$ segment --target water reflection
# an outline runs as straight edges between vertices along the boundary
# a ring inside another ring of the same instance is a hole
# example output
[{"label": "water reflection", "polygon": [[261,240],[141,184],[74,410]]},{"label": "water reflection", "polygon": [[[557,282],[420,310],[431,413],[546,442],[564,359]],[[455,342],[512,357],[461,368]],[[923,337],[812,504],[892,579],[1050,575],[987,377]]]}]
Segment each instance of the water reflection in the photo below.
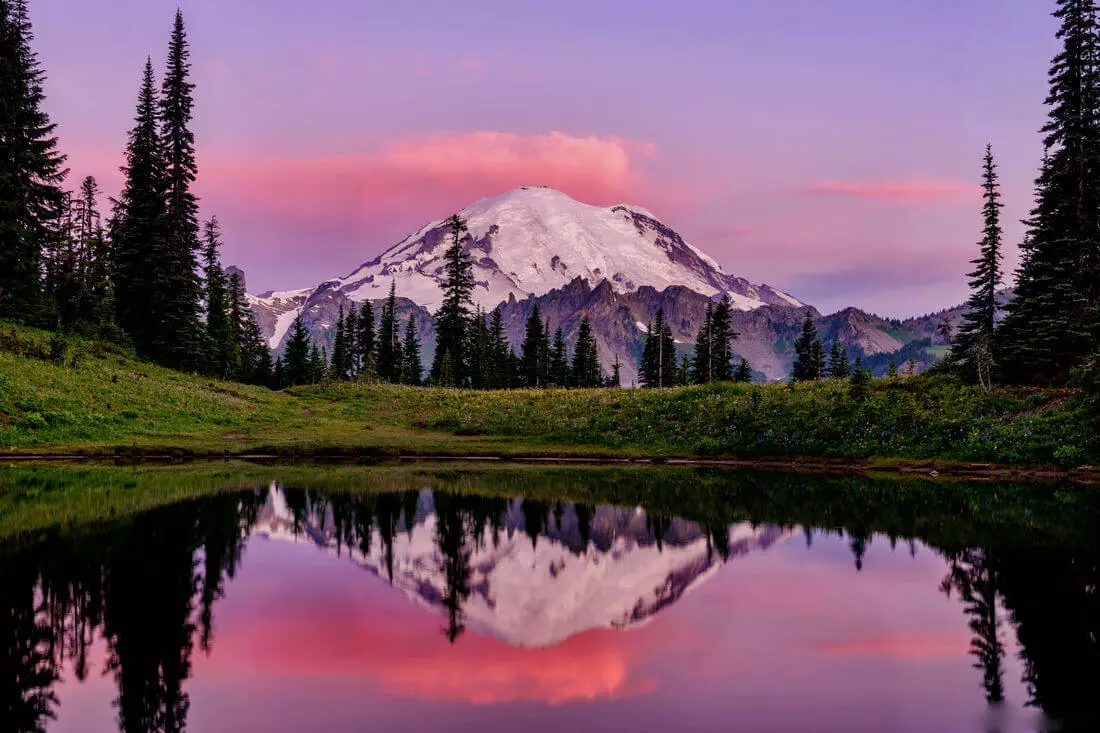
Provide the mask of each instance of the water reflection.
[{"label": "water reflection", "polygon": [[[553,703],[652,694],[653,679],[629,681],[621,658],[603,656],[598,630],[642,628],[726,567],[774,547],[805,548],[826,560],[837,546],[846,548],[849,574],[877,583],[874,548],[901,544],[902,557],[916,556],[925,546],[940,555],[945,569],[938,592],[957,601],[969,628],[974,692],[991,706],[984,728],[998,731],[998,712],[1021,684],[1028,704],[1075,729],[1096,729],[1100,686],[1100,608],[1097,601],[1098,553],[1095,541],[1017,532],[989,526],[944,529],[945,518],[905,517],[911,533],[900,532],[897,507],[876,507],[874,502],[824,506],[812,497],[802,504],[788,492],[759,491],[748,514],[684,490],[681,513],[668,500],[651,509],[563,501],[423,490],[352,494],[273,485],[185,502],[98,526],[50,530],[3,540],[0,554],[0,731],[48,731],[61,710],[59,691],[102,674],[112,679],[115,722],[119,731],[183,731],[187,725],[196,648],[209,656],[217,651],[215,612],[242,567],[242,557],[249,542],[280,542],[315,548],[380,579],[392,594],[437,611],[440,631],[453,648],[446,656],[434,651],[427,657],[444,689],[458,690],[465,676],[477,677],[478,688],[455,697],[484,704],[517,697],[495,693],[483,679],[494,674],[498,685],[532,673],[554,681],[540,699]],[[827,642],[821,651],[838,657],[929,658],[953,652],[952,643],[920,635],[908,639],[882,638]],[[425,667],[406,672],[395,659],[391,671],[406,687],[425,684]],[[738,633],[712,613],[713,637]],[[485,639],[502,643],[476,659],[471,645]],[[809,585],[802,590],[808,607],[820,603],[822,592]],[[364,632],[336,624],[320,633],[352,636]],[[756,602],[779,618],[762,593],[736,602]],[[417,630],[390,631],[411,647]],[[682,642],[706,657],[705,641]],[[387,645],[381,630],[365,644]],[[686,728],[699,712],[685,711],[681,717]],[[467,652],[479,669],[458,663]],[[518,666],[535,660],[537,673]],[[764,659],[742,660],[768,668]]]}]

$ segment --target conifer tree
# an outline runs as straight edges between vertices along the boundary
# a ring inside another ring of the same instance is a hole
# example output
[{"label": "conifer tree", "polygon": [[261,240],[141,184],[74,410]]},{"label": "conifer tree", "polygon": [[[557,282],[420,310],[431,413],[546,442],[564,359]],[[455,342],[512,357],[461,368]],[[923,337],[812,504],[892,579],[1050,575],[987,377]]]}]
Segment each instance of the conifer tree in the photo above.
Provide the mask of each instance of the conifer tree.
[{"label": "conifer tree", "polygon": [[969,274],[971,293],[959,332],[953,339],[950,360],[966,373],[975,376],[985,363],[992,364],[995,332],[995,320],[997,309],[996,290],[1001,281],[1001,251],[1003,232],[1000,222],[1001,199],[996,165],[991,145],[987,145],[983,168],[983,209],[984,229],[978,257],[971,261],[975,269]]},{"label": "conifer tree", "polygon": [[816,338],[814,342],[813,352],[812,375],[813,380],[821,379],[824,375],[826,363],[826,358],[824,348],[820,338]]},{"label": "conifer tree", "polygon": [[899,371],[896,362],[890,361],[888,366],[887,373],[887,377],[893,378],[899,376]]},{"label": "conifer tree", "polygon": [[418,387],[421,383],[423,369],[421,359],[419,338],[417,332],[415,319],[411,314],[407,322],[402,347],[402,383]]},{"label": "conifer tree", "polygon": [[511,374],[510,349],[504,330],[502,314],[498,306],[493,312],[490,319],[489,331],[490,349],[491,354],[488,387],[495,389],[509,388],[513,386]]},{"label": "conifer tree", "polygon": [[692,370],[692,359],[686,354],[682,354],[677,371],[677,385],[682,386],[687,386],[691,384]]},{"label": "conifer tree", "polygon": [[454,385],[461,385],[464,381],[466,366],[466,356],[465,352],[466,334],[470,316],[471,295],[474,287],[471,257],[462,248],[463,237],[468,230],[465,222],[456,214],[447,221],[451,231],[451,243],[444,255],[443,301],[436,315],[437,349],[431,372],[436,381],[442,381],[442,359],[446,356],[450,361],[450,375]]},{"label": "conifer tree", "polygon": [[45,74],[32,47],[33,35],[25,0],[0,0],[0,317],[16,318],[44,325],[41,279],[43,249],[57,236],[56,225],[62,210],[64,196],[61,186],[66,175],[65,158],[58,150],[55,126],[43,109]]},{"label": "conifer tree", "polygon": [[311,344],[309,335],[303,324],[300,312],[292,324],[290,337],[287,341],[283,356],[283,382],[287,385],[291,386],[309,383],[312,377]]},{"label": "conifer tree", "polygon": [[486,389],[489,378],[490,360],[491,362],[489,328],[484,314],[478,304],[469,325],[467,349],[470,386],[474,389]]},{"label": "conifer tree", "polygon": [[339,308],[335,329],[329,375],[332,380],[342,381],[349,378],[350,364],[350,358],[348,338],[348,325],[342,304]]},{"label": "conifer tree", "polygon": [[748,360],[742,357],[734,373],[733,380],[740,383],[752,383],[752,370]]},{"label": "conifer tree", "polygon": [[870,386],[871,376],[869,372],[864,368],[861,356],[857,356],[854,366],[850,383],[849,393],[852,399],[858,401],[863,400],[867,395]]},{"label": "conifer tree", "polygon": [[809,381],[817,379],[820,371],[817,353],[819,341],[811,312],[807,311],[803,324],[801,334],[795,345],[796,358],[794,363],[792,377],[793,381]]},{"label": "conifer tree", "polygon": [[695,383],[704,384],[714,381],[714,365],[712,349],[713,341],[711,334],[714,315],[714,306],[713,301],[708,301],[703,323],[698,333],[694,349],[693,376]]},{"label": "conifer tree", "polygon": [[83,179],[80,189],[80,198],[82,205],[76,236],[83,266],[78,273],[83,285],[81,301],[77,310],[77,320],[95,327],[101,333],[112,330],[114,322],[114,296],[111,281],[111,250],[102,225],[98,205],[100,192],[96,179],[90,175]]},{"label": "conifer tree", "polygon": [[617,388],[621,387],[621,365],[618,353],[616,353],[612,369],[612,373],[608,382],[608,386],[612,388]]},{"label": "conifer tree", "polygon": [[536,302],[526,322],[525,329],[525,337],[521,347],[522,370],[525,386],[531,388],[538,388],[546,386],[548,367],[547,360],[545,329],[537,303]]},{"label": "conifer tree", "polygon": [[598,357],[598,349],[588,316],[584,315],[581,320],[574,352],[571,379],[573,385],[582,388],[589,388],[602,386],[604,380]]},{"label": "conifer tree", "polygon": [[550,381],[558,387],[564,388],[569,386],[569,357],[564,339],[563,329],[559,327],[555,333],[550,356]]},{"label": "conifer tree", "polygon": [[376,352],[376,342],[375,317],[371,301],[365,300],[362,304],[356,323],[358,327],[355,334],[356,376],[372,379],[377,373],[375,356]]},{"label": "conifer tree", "polygon": [[203,256],[204,268],[206,311],[206,338],[209,372],[223,379],[234,377],[239,367],[240,349],[238,335],[232,327],[230,316],[230,304],[227,297],[227,282],[220,260],[220,226],[215,216],[204,224]]},{"label": "conifer tree", "polygon": [[675,346],[671,328],[665,320],[663,309],[659,309],[654,320],[648,328],[639,377],[645,387],[663,387],[675,385],[677,362]]},{"label": "conifer tree", "polygon": [[1056,18],[1061,22],[1058,37],[1063,47],[1053,61],[1049,75],[1048,121],[1044,128],[1046,155],[1037,183],[1037,203],[1032,212],[1017,279],[1016,292],[1001,330],[998,352],[1005,374],[1016,382],[1065,383],[1075,363],[1095,349],[1100,337],[1100,222],[1100,75],[1097,10],[1095,0],[1057,0]]},{"label": "conifer tree", "polygon": [[239,355],[239,364],[236,378],[243,382],[260,385],[279,384],[273,379],[274,373],[271,353],[248,302],[240,276],[237,272],[233,272],[228,279],[227,296],[229,303],[230,322]]},{"label": "conifer tree", "polygon": [[391,287],[389,295],[382,308],[379,320],[375,363],[375,367],[379,378],[384,381],[392,383],[400,382],[401,370],[399,351],[400,339],[399,328],[396,312],[396,295],[395,282],[391,282]]},{"label": "conifer tree", "polygon": [[712,342],[710,349],[713,366],[712,376],[713,380],[728,381],[732,380],[733,372],[731,342],[739,336],[732,329],[732,304],[729,294],[725,293],[714,308],[709,334]]},{"label": "conifer tree", "polygon": [[324,350],[315,343],[311,341],[308,363],[308,376],[305,383],[310,384],[316,384],[324,381],[328,373],[328,366],[327,351]]},{"label": "conifer tree", "polygon": [[154,356],[154,342],[157,332],[164,327],[163,312],[167,303],[157,289],[161,280],[154,271],[160,267],[157,243],[163,239],[165,229],[165,176],[156,113],[158,105],[151,60],[147,59],[138,101],[134,127],[129,135],[123,170],[125,181],[114,219],[112,235],[114,258],[113,268],[115,298],[118,324],[131,338],[139,353],[145,356]]},{"label": "conifer tree", "polygon": [[198,202],[191,189],[197,175],[194,139],[190,126],[193,115],[193,85],[190,81],[189,48],[181,12],[177,11],[169,46],[168,65],[159,102],[161,149],[164,159],[165,213],[163,237],[157,240],[155,267],[157,296],[163,304],[161,325],[154,338],[156,357],[166,365],[180,367],[193,364],[196,345],[201,331],[198,318],[200,293],[196,256],[199,249]]}]

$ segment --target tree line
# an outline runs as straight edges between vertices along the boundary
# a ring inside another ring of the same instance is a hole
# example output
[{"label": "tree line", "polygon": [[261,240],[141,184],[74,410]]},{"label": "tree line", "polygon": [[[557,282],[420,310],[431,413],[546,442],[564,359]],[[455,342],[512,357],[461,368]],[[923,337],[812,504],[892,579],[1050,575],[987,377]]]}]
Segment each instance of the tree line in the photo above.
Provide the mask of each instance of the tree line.
[{"label": "tree line", "polygon": [[226,276],[220,262],[220,229],[214,216],[200,227],[198,199],[191,189],[198,173],[192,124],[194,105],[189,46],[182,14],[177,11],[169,41],[166,70],[158,88],[151,58],[145,60],[133,124],[124,153],[124,187],[105,218],[98,209],[101,192],[94,178],[86,176],[75,193],[62,188],[68,174],[53,124],[43,109],[45,74],[32,47],[33,35],[26,0],[0,0],[0,189],[0,316],[47,329],[77,333],[132,344],[138,355],[169,367],[260,384],[272,382],[272,360],[248,304],[239,275]]}]

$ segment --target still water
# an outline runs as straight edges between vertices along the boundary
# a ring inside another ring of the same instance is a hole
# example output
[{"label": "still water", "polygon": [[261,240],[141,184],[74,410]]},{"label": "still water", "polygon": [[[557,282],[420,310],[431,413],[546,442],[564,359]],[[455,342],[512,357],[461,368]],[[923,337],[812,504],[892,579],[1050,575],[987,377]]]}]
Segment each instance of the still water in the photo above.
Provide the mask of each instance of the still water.
[{"label": "still water", "polygon": [[893,489],[845,479],[823,487],[820,479],[669,472],[654,486],[631,474],[573,472],[542,483],[538,474],[406,474],[379,490],[363,468],[368,490],[302,488],[270,478],[220,493],[110,520],[24,532],[0,540],[0,731],[445,731],[997,731],[1094,730],[1100,705],[1098,546],[1083,509],[1074,510],[1075,531],[1036,519],[1015,500],[967,512],[919,487],[890,504]]}]

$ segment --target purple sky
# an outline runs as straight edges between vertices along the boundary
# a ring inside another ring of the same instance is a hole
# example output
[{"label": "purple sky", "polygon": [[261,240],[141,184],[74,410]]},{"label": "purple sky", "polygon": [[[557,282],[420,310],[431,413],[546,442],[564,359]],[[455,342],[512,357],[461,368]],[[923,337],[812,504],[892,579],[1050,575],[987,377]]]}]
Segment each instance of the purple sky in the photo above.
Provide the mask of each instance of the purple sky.
[{"label": "purple sky", "polygon": [[507,0],[316,0],[304,4],[257,0],[31,0],[38,50],[48,73],[48,102],[75,177],[94,174],[112,196],[145,55],[162,67],[173,11],[181,5],[189,28],[197,86],[197,130],[203,215],[218,214],[226,233],[225,261],[245,268],[251,291],[305,286],[351,270],[429,220],[443,217],[475,199],[524,184],[549,184],[591,204],[639,203],[719,260],[728,272],[782,287],[827,311],[853,304],[887,315],[918,314],[960,302],[966,296],[965,274],[980,234],[978,184],[983,146],[991,141],[1002,167],[1011,269],[1039,158],[1046,70],[1057,45],[1048,0],[618,0],[565,0],[528,4]]}]

